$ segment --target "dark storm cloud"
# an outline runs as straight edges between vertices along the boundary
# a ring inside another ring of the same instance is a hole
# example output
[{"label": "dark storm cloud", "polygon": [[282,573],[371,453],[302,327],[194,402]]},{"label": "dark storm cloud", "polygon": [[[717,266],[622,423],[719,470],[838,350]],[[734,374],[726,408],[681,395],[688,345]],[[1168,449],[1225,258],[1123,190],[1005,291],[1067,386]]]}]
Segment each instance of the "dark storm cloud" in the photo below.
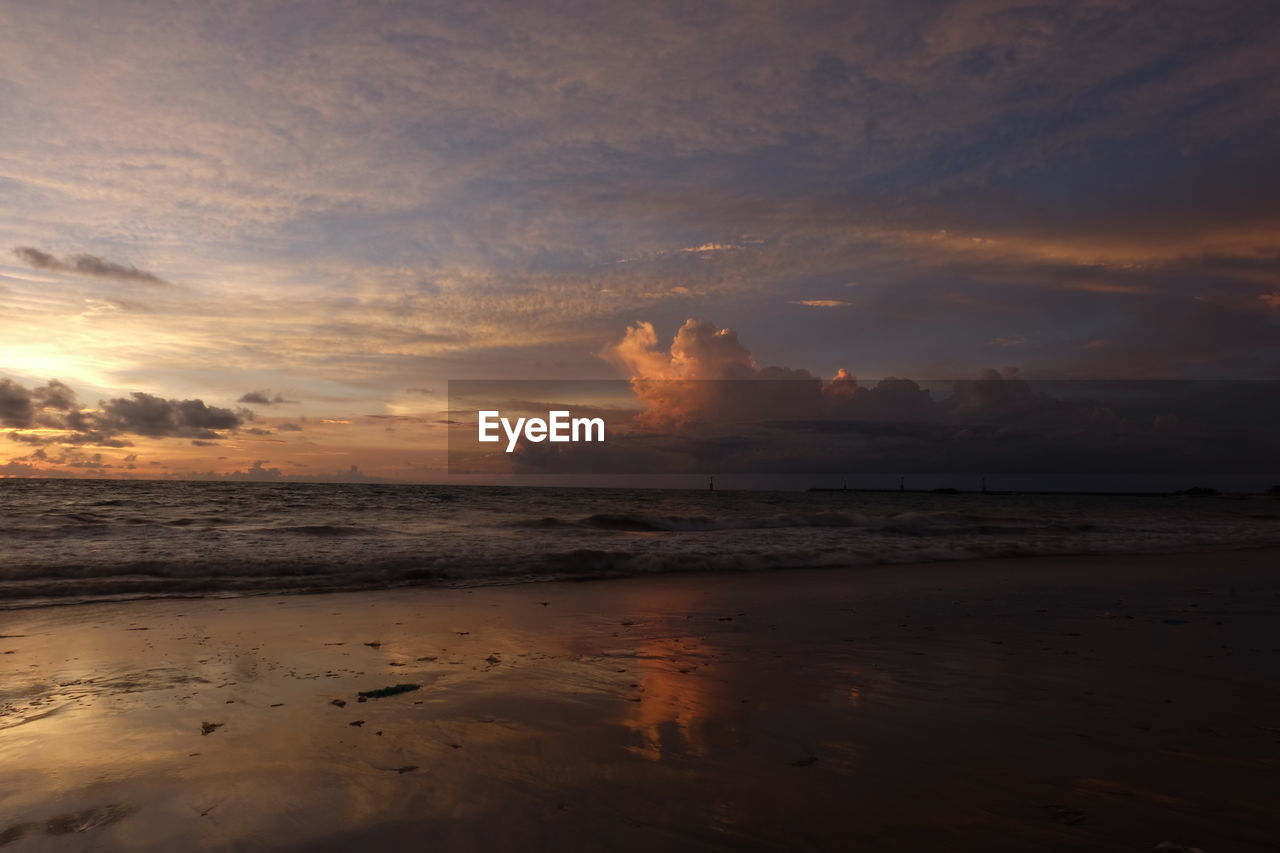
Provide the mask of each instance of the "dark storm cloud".
[{"label": "dark storm cloud", "polygon": [[13,253],[21,260],[34,268],[114,280],[129,283],[139,283],[157,285],[166,285],[170,283],[150,272],[138,269],[137,267],[110,262],[94,255],[79,254],[60,259],[50,254],[31,247],[20,246],[13,249]]}]

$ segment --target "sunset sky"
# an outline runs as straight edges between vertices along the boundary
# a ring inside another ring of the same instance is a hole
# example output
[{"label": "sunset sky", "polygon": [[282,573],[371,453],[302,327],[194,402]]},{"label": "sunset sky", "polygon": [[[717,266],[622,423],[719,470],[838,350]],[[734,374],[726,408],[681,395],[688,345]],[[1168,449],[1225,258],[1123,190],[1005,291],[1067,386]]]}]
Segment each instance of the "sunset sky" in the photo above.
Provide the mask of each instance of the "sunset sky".
[{"label": "sunset sky", "polygon": [[448,379],[628,378],[612,352],[638,322],[652,323],[661,350],[689,317],[732,331],[757,363],[868,377],[948,378],[1014,366],[1031,378],[1280,378],[1280,8],[1273,2],[684,2],[92,2],[0,0],[0,475],[321,477],[440,481]]}]

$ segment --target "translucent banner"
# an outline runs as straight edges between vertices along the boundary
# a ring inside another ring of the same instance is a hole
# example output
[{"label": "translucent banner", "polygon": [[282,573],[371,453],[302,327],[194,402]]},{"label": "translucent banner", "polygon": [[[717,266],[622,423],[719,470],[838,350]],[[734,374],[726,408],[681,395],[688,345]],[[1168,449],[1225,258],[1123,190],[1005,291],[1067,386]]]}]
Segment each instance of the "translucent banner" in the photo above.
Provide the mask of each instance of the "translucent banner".
[{"label": "translucent banner", "polygon": [[1280,481],[1280,384],[1273,381],[1039,381],[995,376],[972,380],[867,380],[688,381],[684,380],[562,381],[467,380],[449,382],[449,469],[455,474],[654,475],[756,474],[846,476],[964,475],[968,476],[1095,475],[1143,475],[1169,477],[1242,474]]}]

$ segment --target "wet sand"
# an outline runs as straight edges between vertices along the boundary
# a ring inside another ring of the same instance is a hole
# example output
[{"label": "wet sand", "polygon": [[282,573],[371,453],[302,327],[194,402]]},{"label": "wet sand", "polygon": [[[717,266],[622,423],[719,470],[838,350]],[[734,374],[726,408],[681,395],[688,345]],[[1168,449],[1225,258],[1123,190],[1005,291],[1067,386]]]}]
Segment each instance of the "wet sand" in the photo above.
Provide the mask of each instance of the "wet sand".
[{"label": "wet sand", "polygon": [[[689,575],[462,590],[421,589],[289,597],[132,602],[0,613],[0,848],[6,850],[346,849],[515,850],[725,850],[1026,851],[1275,850],[1280,834],[1280,553],[1236,552],[1210,555],[1056,558],[745,575]],[[421,687],[361,702],[358,693],[403,684]]]}]

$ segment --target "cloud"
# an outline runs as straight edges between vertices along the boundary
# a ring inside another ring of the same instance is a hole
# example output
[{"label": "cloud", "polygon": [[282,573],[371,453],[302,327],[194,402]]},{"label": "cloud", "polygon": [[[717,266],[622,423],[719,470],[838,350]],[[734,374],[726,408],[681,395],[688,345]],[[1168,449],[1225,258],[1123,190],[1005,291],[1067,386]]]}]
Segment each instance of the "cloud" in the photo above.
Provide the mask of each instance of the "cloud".
[{"label": "cloud", "polygon": [[167,399],[141,392],[135,392],[126,397],[100,401],[100,413],[88,420],[98,429],[109,434],[126,433],[154,437],[182,437],[208,440],[222,437],[216,432],[239,428],[245,420],[241,415],[229,409],[210,406],[198,399]]},{"label": "cloud", "polygon": [[832,308],[849,306],[853,303],[846,301],[827,299],[806,299],[804,300],[792,300],[791,304],[803,305],[804,306],[822,308]]},{"label": "cloud", "polygon": [[8,465],[0,466],[0,474],[7,474],[11,476],[52,476],[56,477],[81,475],[85,472],[99,476],[109,469],[134,469],[133,459],[126,458],[124,465],[118,465],[99,452],[89,453],[77,447],[63,447],[54,456],[41,447],[27,455],[11,459]]},{"label": "cloud", "polygon": [[815,379],[807,370],[759,366],[753,354],[743,346],[735,332],[690,317],[677,331],[668,348],[660,347],[654,325],[645,321],[628,328],[620,341],[605,348],[599,356],[615,365],[631,378],[633,389],[645,407],[638,419],[651,428],[672,424],[684,424],[719,406],[732,405],[720,392],[733,385],[720,380],[746,380]]},{"label": "cloud", "polygon": [[13,477],[63,478],[77,476],[73,472],[42,467],[27,462],[16,460],[11,460],[0,465],[0,476]]},{"label": "cloud", "polygon": [[288,474],[278,467],[267,467],[270,460],[255,460],[251,465],[244,469],[223,473],[209,471],[200,473],[191,472],[174,475],[176,479],[205,480],[219,480],[265,482],[349,483],[380,483],[393,482],[387,479],[366,475],[354,464],[344,471],[310,474]]},{"label": "cloud", "polygon": [[599,355],[636,379],[700,380],[812,378],[808,371],[773,367],[760,368],[755,358],[740,342],[737,333],[690,317],[677,331],[669,347],[665,349],[659,347],[657,334],[652,323],[642,321],[628,328],[620,341],[605,348]]},{"label": "cloud", "polygon": [[686,253],[697,253],[727,251],[740,249],[744,246],[732,244],[710,242],[694,247],[689,247],[683,248],[679,251]]},{"label": "cloud", "polygon": [[77,254],[61,259],[32,247],[20,246],[13,249],[13,253],[21,260],[34,268],[114,280],[129,283],[139,283],[155,285],[168,285],[169,283],[150,272],[131,266],[110,262],[96,256],[87,254]]},{"label": "cloud", "polygon": [[866,386],[844,367],[827,382],[805,369],[761,365],[733,331],[691,318],[680,327],[667,348],[660,346],[653,325],[645,321],[627,329],[622,339],[600,354],[630,377],[631,388],[643,408],[635,422],[648,429],[697,427],[700,423],[764,420],[782,416],[794,420],[858,417],[883,420],[932,418],[944,413],[989,414],[1017,411],[1045,402],[1043,397],[1032,392],[1016,368],[981,370],[977,380],[955,380],[949,386],[950,391],[943,405],[930,406],[928,390],[908,379],[888,377]]},{"label": "cloud", "polygon": [[122,434],[157,438],[176,437],[210,441],[224,437],[223,433],[240,428],[246,421],[246,413],[209,405],[198,399],[170,399],[142,392],[134,392],[126,397],[99,400],[96,409],[82,405],[71,388],[57,379],[31,389],[6,378],[0,380],[0,424],[16,430],[53,430],[61,434],[10,432],[10,438],[27,444],[88,444],[117,447],[128,446]]},{"label": "cloud", "polygon": [[1280,445],[1273,426],[1280,418],[1280,394],[1274,384],[1251,381],[1164,382],[1028,381],[1015,368],[987,369],[970,379],[941,381],[888,378],[864,384],[843,369],[826,382],[801,369],[759,368],[753,356],[732,332],[692,320],[685,323],[667,348],[659,347],[651,324],[638,323],[607,353],[626,373],[641,410],[629,419],[609,418],[610,440],[601,444],[558,445],[522,443],[509,461],[516,473],[786,473],[1149,474],[1172,475],[1250,474],[1280,464]]},{"label": "cloud", "polygon": [[57,380],[50,380],[45,385],[29,389],[7,378],[0,380],[0,425],[22,429],[53,424],[61,414],[71,412],[78,408],[73,391],[65,384]]},{"label": "cloud", "polygon": [[284,398],[281,392],[277,392],[273,396],[269,390],[261,390],[248,392],[242,395],[237,402],[249,404],[254,404],[268,406],[291,404],[296,404],[297,400],[289,400]]},{"label": "cloud", "polygon": [[31,391],[7,379],[0,379],[0,422],[7,426],[26,428],[32,424],[35,410],[32,400]]},{"label": "cloud", "polygon": [[[47,247],[92,234],[92,250],[108,258],[133,258],[193,287],[161,289],[148,317],[110,310],[85,318],[84,293],[8,279],[0,339],[63,378],[105,386],[104,364],[142,378],[155,393],[175,394],[210,367],[292,370],[289,387],[311,401],[338,375],[352,396],[466,375],[507,358],[583,357],[626,317],[675,318],[719,309],[775,351],[822,346],[813,366],[880,351],[966,372],[984,363],[984,342],[1010,328],[1070,331],[1035,347],[1065,370],[1273,375],[1275,322],[1258,294],[1276,291],[1274,204],[1280,176],[1270,145],[1277,128],[1273,15],[1266,3],[1168,4],[1156,29],[1144,4],[999,1],[921,4],[905,12],[888,3],[619,4],[577,16],[546,0],[459,5],[316,3],[306,17],[282,3],[238,4],[211,18],[192,6],[158,18],[139,3],[105,14],[86,0],[33,4],[3,37],[9,131],[3,140],[6,245]],[[853,279],[864,283],[856,310],[776,311],[779,303],[808,301]],[[1198,293],[1235,301],[1202,325]],[[32,248],[32,259],[78,268],[78,262]],[[1077,342],[1104,335],[1118,343],[1103,354]],[[133,268],[103,261],[78,272]]]},{"label": "cloud", "polygon": [[[133,446],[133,442],[97,431],[61,432],[54,434],[40,434],[11,431],[7,434],[10,440],[30,445],[43,446],[57,445],[76,446],[89,445],[93,446],[122,448]],[[51,429],[62,429],[64,425],[56,423]]]}]

